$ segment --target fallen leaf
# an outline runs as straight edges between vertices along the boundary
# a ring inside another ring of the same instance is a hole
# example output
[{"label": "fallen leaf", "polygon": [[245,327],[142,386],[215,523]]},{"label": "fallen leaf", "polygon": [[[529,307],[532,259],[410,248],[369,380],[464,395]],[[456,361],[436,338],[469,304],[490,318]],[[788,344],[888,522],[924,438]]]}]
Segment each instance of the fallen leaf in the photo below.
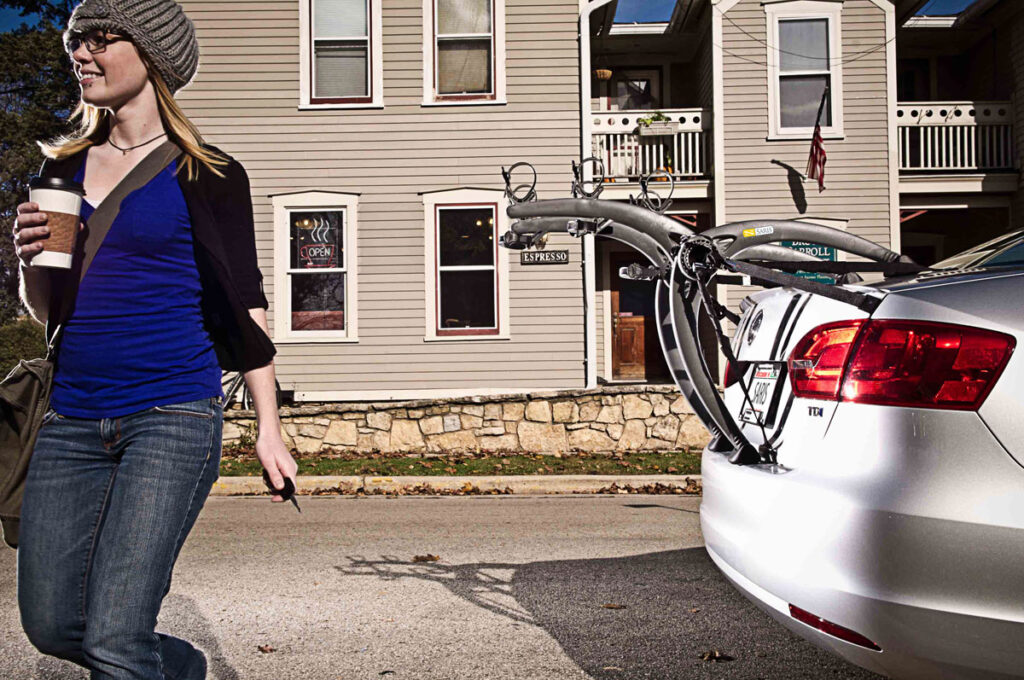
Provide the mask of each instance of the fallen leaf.
[{"label": "fallen leaf", "polygon": [[271,645],[267,644],[268,645],[258,645],[258,649],[260,652],[265,654],[274,652],[275,650]]},{"label": "fallen leaf", "polygon": [[691,608],[690,611],[692,613],[696,613],[700,611],[700,608]]},{"label": "fallen leaf", "polygon": [[429,554],[419,555],[414,556],[413,561],[414,563],[431,562],[436,562],[440,560],[439,556],[427,553]]},{"label": "fallen leaf", "polygon": [[383,670],[385,671],[381,671],[378,675],[380,676],[391,675],[395,674],[395,672],[391,670]]},{"label": "fallen leaf", "polygon": [[734,660],[734,658],[723,653],[716,649],[712,649],[704,653],[701,657],[703,661],[710,662],[726,662]]},{"label": "fallen leaf", "polygon": [[601,605],[603,608],[616,610],[621,609],[625,609],[626,605],[614,603],[606,603]]}]

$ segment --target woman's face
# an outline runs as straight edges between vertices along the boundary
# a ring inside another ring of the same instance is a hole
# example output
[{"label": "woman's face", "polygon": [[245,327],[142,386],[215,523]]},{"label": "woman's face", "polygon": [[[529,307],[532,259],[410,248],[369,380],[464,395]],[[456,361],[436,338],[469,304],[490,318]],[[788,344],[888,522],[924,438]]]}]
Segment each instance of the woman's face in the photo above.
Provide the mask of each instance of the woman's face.
[{"label": "woman's face", "polygon": [[[127,37],[97,29],[84,34],[71,55],[75,73],[81,88],[81,97],[85,103],[102,108],[108,108],[115,111],[141,93],[149,84],[149,75],[137,48]],[[93,53],[87,48],[98,45],[100,51]]]}]

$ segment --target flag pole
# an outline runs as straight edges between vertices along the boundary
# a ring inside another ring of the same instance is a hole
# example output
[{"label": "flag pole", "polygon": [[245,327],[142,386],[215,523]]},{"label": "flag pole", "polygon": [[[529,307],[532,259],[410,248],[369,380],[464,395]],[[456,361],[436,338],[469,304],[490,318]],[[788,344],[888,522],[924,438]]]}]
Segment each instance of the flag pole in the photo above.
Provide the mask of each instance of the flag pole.
[{"label": "flag pole", "polygon": [[816,123],[815,127],[819,127],[824,108],[830,89],[829,85],[826,83],[823,93],[819,106],[816,119]]}]

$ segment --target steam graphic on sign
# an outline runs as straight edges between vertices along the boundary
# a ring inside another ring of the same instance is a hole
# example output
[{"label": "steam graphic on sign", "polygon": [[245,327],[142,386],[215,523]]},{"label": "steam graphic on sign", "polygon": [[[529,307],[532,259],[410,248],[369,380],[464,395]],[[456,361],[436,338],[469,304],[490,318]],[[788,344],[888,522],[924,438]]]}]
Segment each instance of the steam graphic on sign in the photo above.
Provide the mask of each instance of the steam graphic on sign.
[{"label": "steam graphic on sign", "polygon": [[310,217],[304,217],[296,221],[296,226],[299,230],[298,237],[299,244],[298,253],[302,268],[336,268],[336,251],[337,231],[330,221],[321,214],[314,214]]}]

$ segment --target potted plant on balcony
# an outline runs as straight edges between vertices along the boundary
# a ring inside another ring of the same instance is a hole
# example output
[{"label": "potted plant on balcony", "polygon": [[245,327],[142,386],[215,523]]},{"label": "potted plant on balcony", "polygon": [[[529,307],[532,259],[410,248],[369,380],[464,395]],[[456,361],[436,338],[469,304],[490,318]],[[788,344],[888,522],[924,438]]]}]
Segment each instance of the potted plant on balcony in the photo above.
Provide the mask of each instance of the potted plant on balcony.
[{"label": "potted plant on balcony", "polygon": [[654,111],[650,115],[643,117],[637,119],[639,136],[653,136],[674,135],[678,133],[678,123],[660,111]]}]

